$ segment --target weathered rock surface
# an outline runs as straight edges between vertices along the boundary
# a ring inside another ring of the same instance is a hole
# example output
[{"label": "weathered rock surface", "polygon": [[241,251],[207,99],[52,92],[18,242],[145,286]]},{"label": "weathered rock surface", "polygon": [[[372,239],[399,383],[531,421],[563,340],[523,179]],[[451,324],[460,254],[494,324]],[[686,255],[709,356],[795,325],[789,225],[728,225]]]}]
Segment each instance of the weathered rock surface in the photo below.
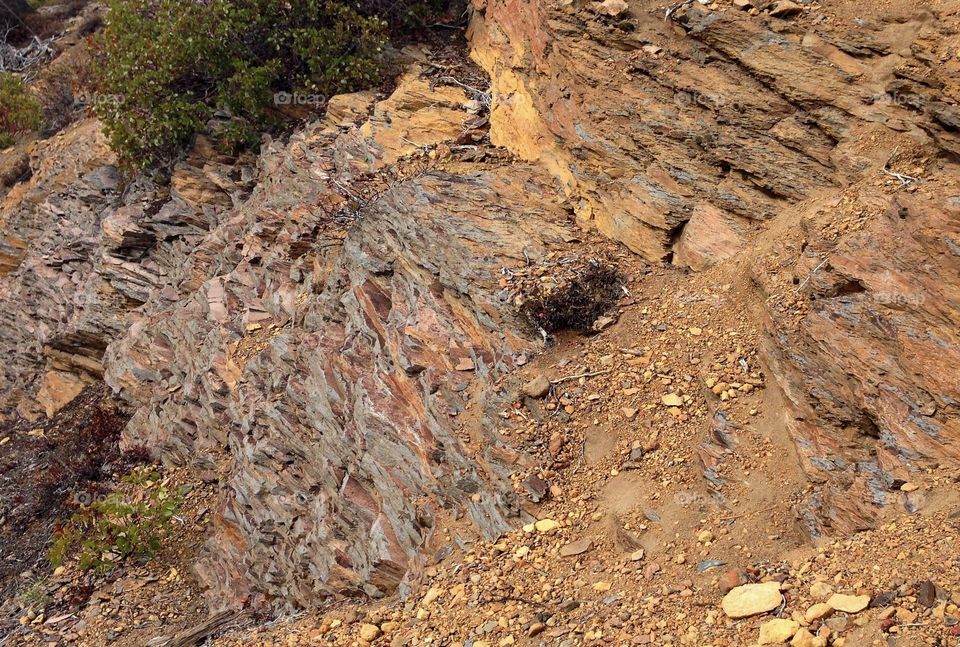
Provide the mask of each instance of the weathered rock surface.
[{"label": "weathered rock surface", "polygon": [[734,619],[743,618],[771,611],[781,605],[783,599],[778,582],[767,582],[759,584],[745,584],[734,588],[724,596],[721,606],[727,616]]},{"label": "weathered rock surface", "polygon": [[[768,323],[765,362],[788,400],[783,424],[788,427],[816,492],[796,509],[808,535],[844,534],[874,525],[880,506],[901,501],[896,489],[912,472],[933,464],[960,464],[960,384],[952,367],[960,362],[957,212],[957,127],[951,98],[960,88],[955,64],[942,65],[939,51],[951,28],[931,10],[905,8],[867,28],[834,30],[786,2],[775,6],[776,21],[726,8],[689,3],[665,21],[660,3],[633,3],[630,29],[615,27],[582,5],[521,0],[517,3],[478,2],[472,28],[475,58],[492,74],[492,139],[527,159],[538,161],[560,179],[581,220],[643,255],[700,271],[725,261],[740,264],[757,285],[758,316]],[[851,213],[847,225],[835,230],[838,210]]]},{"label": "weathered rock surface", "polygon": [[0,202],[0,323],[5,333],[0,339],[0,350],[6,358],[0,377],[0,410],[17,407],[23,416],[51,415],[89,383],[103,377],[102,357],[108,343],[127,329],[124,315],[147,300],[148,294],[168,277],[176,281],[186,251],[196,243],[197,236],[211,227],[224,205],[207,199],[222,186],[241,193],[245,183],[229,179],[228,174],[244,175],[242,162],[194,157],[181,164],[173,176],[193,175],[196,195],[185,189],[174,195],[141,179],[121,192],[121,179],[98,122],[90,118],[73,125],[51,139],[33,144],[28,170]]},{"label": "weathered rock surface", "polygon": [[[645,257],[699,272],[730,265],[750,279],[754,310],[767,329],[763,369],[785,395],[782,420],[813,487],[796,510],[808,535],[845,534],[874,524],[881,505],[916,509],[916,487],[903,487],[913,473],[932,465],[960,465],[960,178],[956,66],[936,45],[949,35],[935,13],[909,10],[874,29],[834,30],[827,21],[806,21],[811,11],[782,11],[777,19],[689,4],[664,21],[661,3],[476,2],[472,30],[475,57],[492,75],[491,137],[526,161],[480,163],[471,142],[484,120],[461,87],[436,86],[411,74],[392,97],[376,103],[371,92],[331,99],[326,119],[267,145],[258,161],[221,158],[202,138],[165,188],[141,179],[123,188],[96,121],[80,121],[53,139],[0,155],[0,411],[15,408],[27,418],[56,412],[87,383],[105,377],[136,413],[124,434],[126,446],[146,445],[167,462],[215,471],[222,498],[215,504],[214,530],[198,570],[215,607],[278,600],[302,608],[339,594],[380,595],[409,585],[419,576],[437,523],[466,515],[490,538],[517,521],[510,519],[518,508],[506,463],[518,461],[490,432],[509,395],[497,383],[536,342],[513,319],[499,280],[505,268],[537,261],[576,236],[567,208],[583,226],[593,227]],[[776,609],[783,600],[776,583],[732,588],[723,607],[734,618]],[[652,399],[684,417],[693,398],[671,386]],[[548,529],[572,556],[582,554],[560,526]],[[546,376],[526,394],[540,398],[550,390]],[[532,488],[541,499],[553,488],[541,479]],[[639,460],[655,443],[631,448]]]},{"label": "weathered rock surface", "polygon": [[[552,179],[530,167],[472,167],[452,160],[433,170],[420,155],[398,166],[391,142],[416,124],[419,145],[438,144],[450,138],[449,115],[442,128],[426,127],[439,105],[467,120],[466,96],[446,90],[428,101],[418,80],[373,111],[376,126],[344,129],[328,121],[311,126],[285,144],[273,143],[261,157],[259,175],[268,179],[201,242],[185,262],[189,278],[175,289],[179,298],[153,298],[107,353],[107,380],[139,408],[125,434],[125,443],[151,446],[166,460],[220,470],[225,495],[200,572],[217,604],[230,605],[251,596],[281,599],[305,607],[333,594],[383,595],[416,575],[435,519],[445,508],[458,515],[467,510],[487,537],[497,536],[516,507],[512,489],[497,466],[497,444],[474,415],[497,402],[489,382],[513,366],[513,355],[532,348],[497,297],[499,271],[571,237],[564,212],[551,201]],[[340,186],[365,197],[355,201]],[[391,105],[389,123],[378,118]],[[531,205],[529,194],[547,198]]]}]

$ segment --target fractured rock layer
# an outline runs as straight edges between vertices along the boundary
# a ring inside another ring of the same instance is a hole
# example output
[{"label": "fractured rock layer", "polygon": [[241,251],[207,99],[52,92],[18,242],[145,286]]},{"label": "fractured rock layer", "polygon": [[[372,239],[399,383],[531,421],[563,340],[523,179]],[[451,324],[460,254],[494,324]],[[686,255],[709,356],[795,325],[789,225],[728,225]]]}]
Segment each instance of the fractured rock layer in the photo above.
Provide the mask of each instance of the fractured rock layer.
[{"label": "fractured rock layer", "polygon": [[[506,266],[542,256],[553,244],[572,238],[565,213],[552,198],[552,180],[528,166],[478,167],[450,162],[446,170],[425,167],[426,158],[414,158],[415,168],[390,166],[397,153],[381,144],[424,117],[418,109],[391,111],[389,128],[341,129],[325,121],[264,152],[259,175],[267,179],[201,243],[188,260],[193,281],[180,300],[149,305],[107,354],[107,380],[140,408],[125,432],[125,442],[155,448],[165,460],[219,470],[225,496],[199,573],[211,589],[211,599],[227,605],[251,596],[281,599],[304,607],[335,594],[384,595],[418,570],[434,521],[447,507],[456,517],[465,509],[487,537],[507,529],[506,517],[517,510],[511,485],[498,465],[497,448],[482,419],[470,421],[473,409],[495,406],[489,384],[513,366],[513,356],[533,346],[506,316],[510,307],[497,299],[499,272]],[[402,85],[391,105],[445,105],[466,121],[461,90],[430,90],[423,82]],[[448,138],[449,116],[442,129],[417,128],[418,143]],[[339,186],[366,197],[353,201]],[[415,101],[414,93],[427,93],[428,101]]]},{"label": "fractured rock layer", "polygon": [[[870,527],[877,507],[903,498],[896,488],[911,472],[931,463],[958,463],[960,389],[955,377],[960,344],[958,337],[957,144],[955,114],[960,72],[949,47],[950,23],[932,10],[900,8],[853,28],[849,17],[807,21],[797,11],[781,20],[739,12],[734,8],[687,5],[666,21],[659,3],[636,2],[614,22],[598,17],[589,5],[522,0],[479,2],[472,26],[475,57],[493,76],[492,138],[528,159],[538,160],[562,180],[580,218],[649,259],[671,258],[675,264],[700,271],[726,259],[741,263],[753,277],[763,303],[757,313],[767,324],[766,360],[788,400],[784,418],[816,489],[797,512],[811,536]],[[826,231],[839,208],[857,210],[857,225],[841,232]],[[901,158],[920,163],[924,184],[887,168]],[[776,307],[777,293],[785,294],[795,310]],[[770,260],[747,258],[765,250],[775,250]],[[764,228],[770,230],[758,246],[751,242]]]}]

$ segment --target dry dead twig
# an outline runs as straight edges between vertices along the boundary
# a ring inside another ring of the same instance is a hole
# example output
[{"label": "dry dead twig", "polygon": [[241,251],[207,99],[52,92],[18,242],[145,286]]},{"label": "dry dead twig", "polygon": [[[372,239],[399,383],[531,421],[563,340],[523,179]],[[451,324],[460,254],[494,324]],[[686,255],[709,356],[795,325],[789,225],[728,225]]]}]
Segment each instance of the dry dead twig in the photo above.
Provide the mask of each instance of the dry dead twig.
[{"label": "dry dead twig", "polygon": [[901,189],[915,182],[919,184],[920,180],[919,178],[895,172],[890,169],[890,165],[899,150],[899,146],[897,146],[884,164],[882,171],[884,174],[899,180],[901,184],[900,187]]},{"label": "dry dead twig", "polygon": [[577,379],[584,378],[593,377],[605,374],[610,373],[611,369],[607,369],[599,371],[584,373],[562,377],[550,382],[553,386],[554,385]]}]

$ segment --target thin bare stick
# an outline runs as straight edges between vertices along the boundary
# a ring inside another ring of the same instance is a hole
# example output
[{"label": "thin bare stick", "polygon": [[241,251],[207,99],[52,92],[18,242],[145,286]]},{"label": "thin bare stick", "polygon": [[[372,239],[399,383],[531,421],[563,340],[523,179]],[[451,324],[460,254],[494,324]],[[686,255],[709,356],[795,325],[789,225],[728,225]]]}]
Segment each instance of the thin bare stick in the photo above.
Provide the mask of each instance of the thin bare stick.
[{"label": "thin bare stick", "polygon": [[919,178],[899,173],[894,172],[890,170],[890,164],[897,153],[899,149],[899,144],[893,151],[885,163],[882,170],[883,173],[900,181],[901,185],[901,189],[914,182],[918,183],[920,182]]},{"label": "thin bare stick", "polygon": [[669,20],[671,16],[685,6],[691,3],[694,0],[683,0],[678,3],[667,9],[664,20]]},{"label": "thin bare stick", "polygon": [[553,385],[559,384],[565,382],[582,378],[588,378],[610,373],[610,369],[593,372],[589,372],[576,375],[572,375],[559,378],[550,382]]},{"label": "thin bare stick", "polygon": [[804,288],[818,270],[825,265],[828,261],[828,259],[824,259],[821,263],[817,265],[814,269],[808,276],[795,290],[795,292],[798,292]]}]

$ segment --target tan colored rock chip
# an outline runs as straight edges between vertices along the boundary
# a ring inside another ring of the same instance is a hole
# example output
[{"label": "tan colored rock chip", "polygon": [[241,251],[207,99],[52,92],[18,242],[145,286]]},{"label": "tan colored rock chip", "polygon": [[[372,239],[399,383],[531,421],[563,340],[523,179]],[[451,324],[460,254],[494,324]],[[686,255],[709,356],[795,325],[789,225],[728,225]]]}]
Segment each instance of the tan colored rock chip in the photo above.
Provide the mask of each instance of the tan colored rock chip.
[{"label": "tan colored rock chip", "polygon": [[730,618],[737,619],[768,612],[780,606],[782,599],[779,582],[768,582],[757,584],[746,584],[734,588],[722,599],[721,606],[723,612]]},{"label": "tan colored rock chip", "polygon": [[800,626],[797,621],[785,619],[774,619],[768,621],[761,625],[758,644],[763,645],[784,643],[791,639],[798,630]]},{"label": "tan colored rock chip", "polygon": [[833,592],[833,588],[829,583],[818,581],[812,584],[810,588],[810,594],[814,599],[823,600],[829,597]]},{"label": "tan colored rock chip", "polygon": [[806,612],[804,616],[805,620],[810,623],[828,616],[835,610],[829,603],[818,603],[811,606]]},{"label": "tan colored rock chip", "polygon": [[597,9],[601,14],[614,17],[619,15],[628,9],[628,3],[624,0],[604,0]]},{"label": "tan colored rock chip", "polygon": [[535,522],[534,526],[537,532],[544,533],[551,533],[560,527],[560,524],[556,521],[552,519],[542,519]]},{"label": "tan colored rock chip", "polygon": [[806,628],[800,628],[796,633],[790,643],[791,647],[822,647],[826,644],[822,638],[815,636]]},{"label": "tan colored rock chip", "polygon": [[361,624],[359,631],[359,636],[362,641],[369,643],[377,639],[382,634],[381,630],[378,626],[371,624]]},{"label": "tan colored rock chip", "polygon": [[675,393],[672,393],[662,396],[661,401],[665,406],[672,407],[678,407],[683,405],[683,401],[681,397]]},{"label": "tan colored rock chip", "polygon": [[841,594],[838,593],[833,595],[828,599],[827,604],[835,610],[853,614],[858,613],[866,609],[870,602],[870,596],[866,595],[857,596]]}]

